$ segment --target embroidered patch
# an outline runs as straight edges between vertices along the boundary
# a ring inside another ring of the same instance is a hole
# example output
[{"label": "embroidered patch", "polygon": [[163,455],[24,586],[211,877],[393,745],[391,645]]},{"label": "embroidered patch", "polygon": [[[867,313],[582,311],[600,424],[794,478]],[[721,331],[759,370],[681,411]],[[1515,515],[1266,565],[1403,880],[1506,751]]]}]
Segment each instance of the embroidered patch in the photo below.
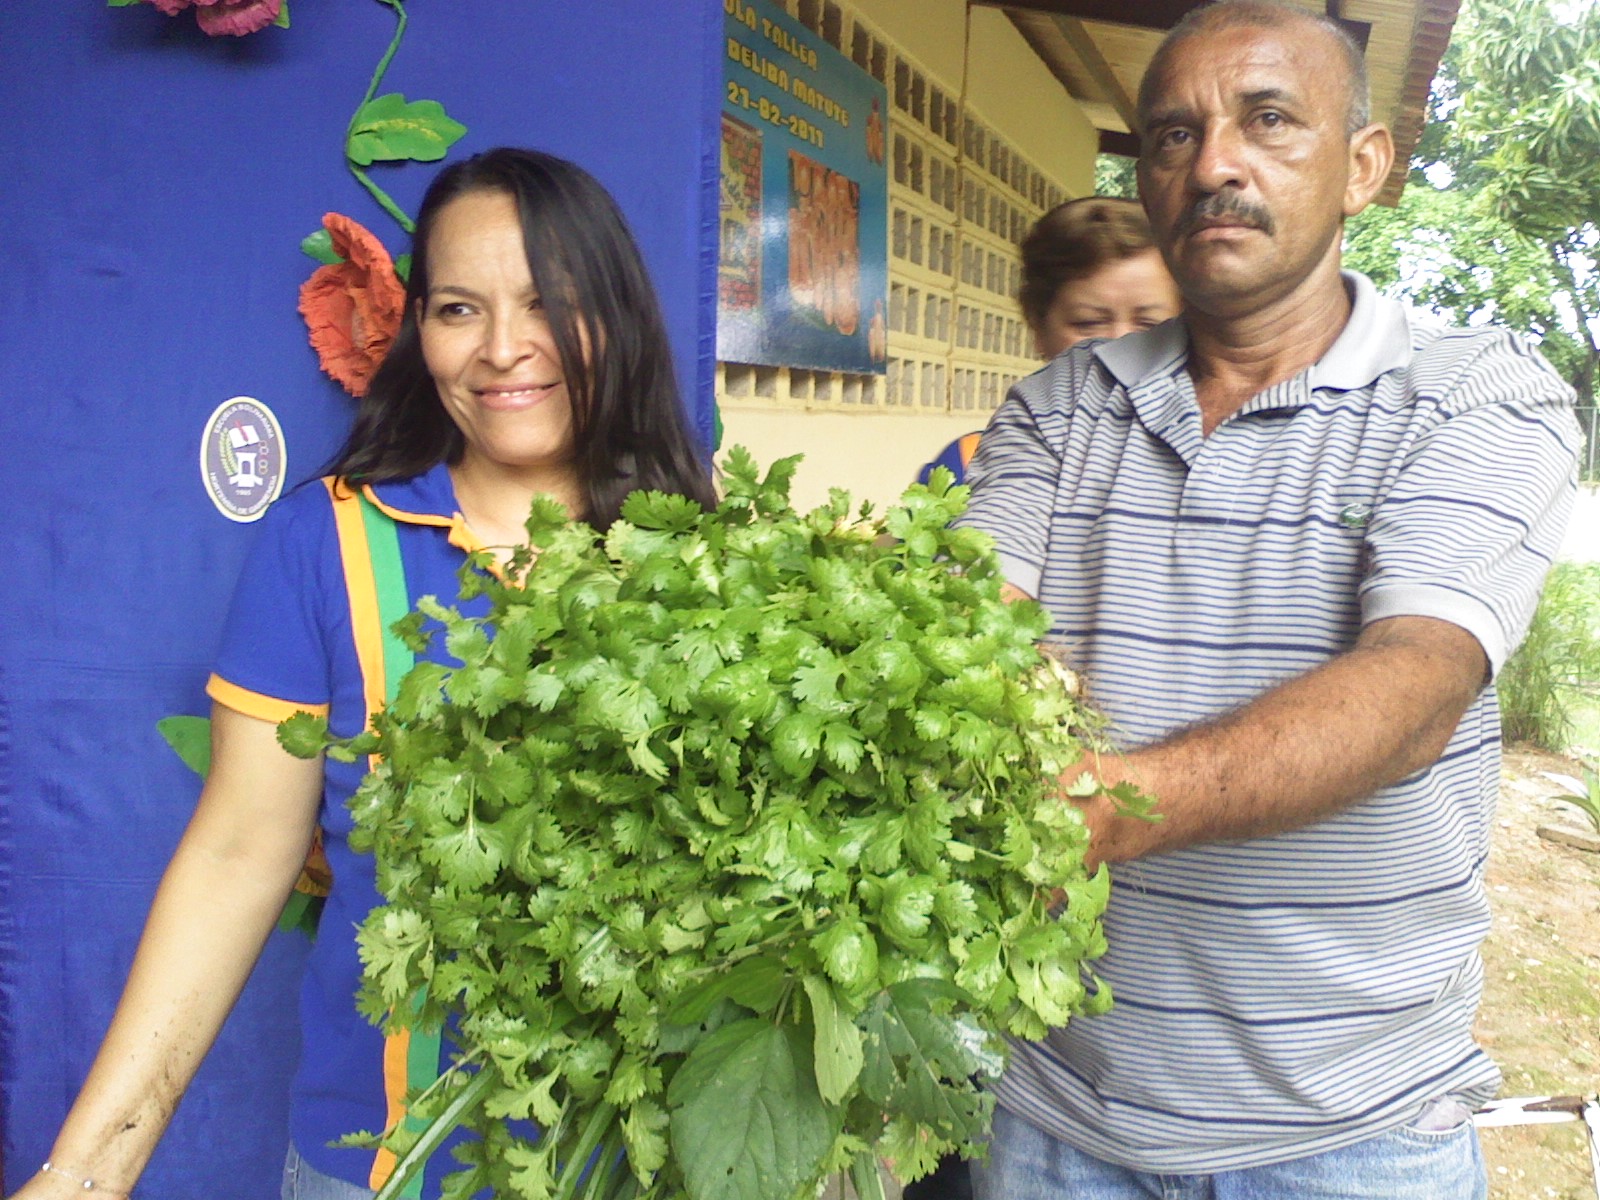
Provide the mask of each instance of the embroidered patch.
[{"label": "embroidered patch", "polygon": [[1340,524],[1350,529],[1363,529],[1368,525],[1373,511],[1370,505],[1359,503],[1346,504],[1340,511],[1338,518]]},{"label": "embroidered patch", "polygon": [[217,510],[230,521],[251,522],[259,519],[281,492],[286,470],[286,455],[281,427],[269,407],[252,398],[241,396],[222,402],[207,421],[200,445],[200,467],[203,484]]}]

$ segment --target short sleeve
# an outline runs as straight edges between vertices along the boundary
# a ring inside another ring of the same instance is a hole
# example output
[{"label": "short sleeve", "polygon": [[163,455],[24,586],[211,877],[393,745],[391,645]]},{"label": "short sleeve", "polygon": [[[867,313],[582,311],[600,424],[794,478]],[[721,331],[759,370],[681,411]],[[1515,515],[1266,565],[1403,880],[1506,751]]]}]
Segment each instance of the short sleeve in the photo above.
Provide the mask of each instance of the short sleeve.
[{"label": "short sleeve", "polygon": [[1403,615],[1433,617],[1454,623],[1475,635],[1496,674],[1524,635],[1549,568],[1560,545],[1575,494],[1580,434],[1572,411],[1572,391],[1540,357],[1512,334],[1493,334],[1448,387],[1417,402],[1434,406],[1438,418],[1421,431],[1402,459],[1397,474],[1377,506],[1367,537],[1369,569],[1361,587],[1362,623]]},{"label": "short sleeve", "polygon": [[955,523],[983,530],[994,538],[1006,580],[1033,598],[1039,595],[1049,536],[1050,519],[1062,467],[1060,447],[1064,422],[1051,397],[1070,383],[1065,377],[1070,354],[1015,385],[983,433],[968,467],[965,481],[972,489],[967,510]]},{"label": "short sleeve", "polygon": [[276,502],[262,520],[235,587],[216,664],[206,690],[213,700],[248,715],[276,722],[302,710],[326,715],[331,701],[330,628],[344,593],[338,569],[337,542],[328,495],[319,482],[305,485]]}]

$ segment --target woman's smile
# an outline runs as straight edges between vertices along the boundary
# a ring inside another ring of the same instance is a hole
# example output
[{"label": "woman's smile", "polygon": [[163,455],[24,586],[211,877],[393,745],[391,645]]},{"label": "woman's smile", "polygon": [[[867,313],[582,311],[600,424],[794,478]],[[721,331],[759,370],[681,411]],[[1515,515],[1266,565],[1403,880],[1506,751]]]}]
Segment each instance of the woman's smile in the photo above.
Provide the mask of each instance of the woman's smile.
[{"label": "woman's smile", "polygon": [[492,385],[475,389],[475,393],[487,409],[500,412],[513,412],[531,408],[548,398],[560,384],[560,380],[548,383],[520,385]]}]

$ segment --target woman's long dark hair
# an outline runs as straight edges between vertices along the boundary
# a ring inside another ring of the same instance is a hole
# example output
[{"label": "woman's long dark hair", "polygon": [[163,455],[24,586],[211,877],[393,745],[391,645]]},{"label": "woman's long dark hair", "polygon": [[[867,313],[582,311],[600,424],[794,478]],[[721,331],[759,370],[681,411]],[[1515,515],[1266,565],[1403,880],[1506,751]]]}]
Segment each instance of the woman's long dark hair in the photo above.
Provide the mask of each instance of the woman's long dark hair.
[{"label": "woman's long dark hair", "polygon": [[[604,530],[617,518],[622,499],[634,489],[653,489],[687,496],[710,508],[717,503],[706,460],[691,433],[679,398],[670,349],[656,296],[627,225],[611,196],[591,175],[571,162],[532,149],[498,148],[449,166],[434,179],[422,202],[413,239],[413,257],[401,329],[361,400],[347,441],[323,471],[361,484],[418,476],[441,462],[458,463],[465,441],[443,407],[422,355],[417,315],[429,292],[429,238],[440,211],[454,199],[473,192],[501,192],[517,203],[531,278],[546,307],[571,402],[577,473],[588,511],[578,515]],[[592,347],[588,366],[581,347]]]}]

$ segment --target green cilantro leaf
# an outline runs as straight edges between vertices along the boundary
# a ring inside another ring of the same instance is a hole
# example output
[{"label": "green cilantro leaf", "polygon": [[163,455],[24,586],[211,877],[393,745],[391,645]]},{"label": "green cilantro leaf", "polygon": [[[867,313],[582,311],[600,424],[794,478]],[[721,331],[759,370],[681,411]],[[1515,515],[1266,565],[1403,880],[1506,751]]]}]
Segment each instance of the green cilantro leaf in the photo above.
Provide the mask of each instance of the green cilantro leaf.
[{"label": "green cilantro leaf", "polygon": [[689,1193],[698,1200],[790,1200],[814,1175],[835,1138],[835,1125],[818,1091],[808,1049],[798,1031],[755,1018],[729,1025],[712,1034],[690,1054],[668,1088],[671,1144],[684,1167]]}]

